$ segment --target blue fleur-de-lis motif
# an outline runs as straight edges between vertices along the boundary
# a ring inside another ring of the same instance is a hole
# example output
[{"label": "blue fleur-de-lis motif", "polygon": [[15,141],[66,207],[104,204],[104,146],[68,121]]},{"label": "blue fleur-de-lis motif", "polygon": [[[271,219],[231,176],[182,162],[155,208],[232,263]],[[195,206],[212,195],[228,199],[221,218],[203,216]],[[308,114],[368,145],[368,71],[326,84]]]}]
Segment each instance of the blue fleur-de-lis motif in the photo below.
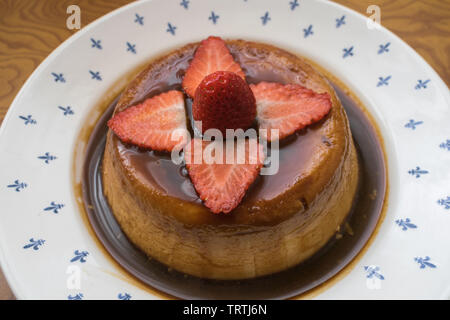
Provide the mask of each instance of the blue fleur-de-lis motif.
[{"label": "blue fleur-de-lis motif", "polygon": [[133,21],[135,22],[139,24],[139,25],[143,25],[144,23],[144,17],[139,15],[139,14],[136,13],[135,15],[136,19]]},{"label": "blue fleur-de-lis motif", "polygon": [[336,28],[338,28],[344,24],[346,24],[345,19],[345,15],[341,16],[343,17],[337,18],[336,19]]},{"label": "blue fleur-de-lis motif", "polygon": [[180,2],[180,6],[182,6],[186,9],[188,9],[189,3],[189,1],[187,0],[183,0]]},{"label": "blue fleur-de-lis motif", "polygon": [[288,3],[290,4],[290,8],[293,12],[299,5],[298,0],[294,0]]},{"label": "blue fleur-de-lis motif", "polygon": [[136,54],[136,45],[134,44],[129,43],[131,42],[126,42],[127,47],[127,51],[132,52],[130,53]]},{"label": "blue fleur-de-lis motif", "polygon": [[32,115],[28,115],[26,116],[19,116],[20,119],[24,120],[24,124],[26,125],[31,124],[35,124],[38,122],[32,118]]},{"label": "blue fleur-de-lis motif", "polygon": [[214,23],[212,24],[216,24],[218,19],[219,19],[220,16],[215,14],[214,11],[211,11],[211,15],[209,16],[208,20],[210,20]]},{"label": "blue fleur-de-lis motif", "polygon": [[44,211],[51,211],[55,214],[58,214],[60,209],[61,209],[66,205],[62,204],[59,204],[53,201],[52,201],[48,207],[44,208]]},{"label": "blue fleur-de-lis motif", "polygon": [[68,300],[83,300],[84,295],[81,293],[79,293],[75,295],[70,295],[68,296]]},{"label": "blue fleur-de-lis motif", "polygon": [[65,107],[59,106],[58,107],[59,109],[63,111],[63,115],[65,116],[69,115],[73,115],[74,113],[74,112],[71,108],[70,106]]},{"label": "blue fleur-de-lis motif", "polygon": [[9,188],[14,188],[16,192],[20,192],[20,191],[28,186],[27,183],[23,182],[18,181],[20,180],[15,180],[14,183],[7,186]]},{"label": "blue fleur-de-lis motif", "polygon": [[420,178],[420,176],[424,174],[426,174],[430,173],[426,170],[420,169],[420,167],[418,166],[414,169],[412,169],[408,171],[408,173],[414,176],[415,174],[416,178]]},{"label": "blue fleur-de-lis motif", "polygon": [[44,160],[45,163],[48,164],[49,164],[49,162],[54,160],[58,158],[57,157],[52,155],[48,152],[47,151],[44,155],[36,157],[39,159]]},{"label": "blue fleur-de-lis motif", "polygon": [[364,266],[364,269],[366,273],[366,278],[371,279],[374,277],[379,278],[377,279],[383,280],[385,279],[383,275],[378,271],[380,271],[380,267],[378,266],[371,265],[369,266]]},{"label": "blue fleur-de-lis motif", "polygon": [[427,88],[427,84],[430,82],[429,78],[428,80],[422,81],[423,80],[418,80],[418,82],[415,87],[416,91],[417,90],[424,88],[424,89]]},{"label": "blue fleur-de-lis motif", "polygon": [[441,143],[439,146],[439,148],[446,149],[448,150],[446,151],[450,151],[450,139],[445,140],[447,141]]},{"label": "blue fleur-de-lis motif", "polygon": [[96,71],[98,72],[95,72],[91,70],[89,70],[89,72],[91,75],[91,79],[94,79],[100,81],[102,80],[100,73],[101,72]]},{"label": "blue fleur-de-lis motif", "polygon": [[389,85],[389,80],[391,79],[391,75],[390,75],[386,77],[380,77],[378,78],[379,80],[377,84],[377,88],[378,87],[385,85],[385,86]]},{"label": "blue fleur-de-lis motif", "polygon": [[54,77],[54,81],[56,82],[60,82],[65,83],[66,81],[62,73],[60,73],[58,74],[53,72],[51,73]]},{"label": "blue fleur-de-lis motif", "polygon": [[395,222],[401,227],[403,231],[405,231],[409,229],[413,229],[417,228],[417,226],[411,222],[412,221],[408,218],[404,219],[406,220],[400,219],[396,220]]},{"label": "blue fleur-de-lis motif", "polygon": [[271,19],[269,15],[269,13],[267,10],[264,15],[259,18],[262,20],[262,25],[265,26]]},{"label": "blue fleur-de-lis motif", "polygon": [[126,293],[119,293],[118,295],[118,299],[123,300],[131,300],[132,296],[130,294]]},{"label": "blue fleur-de-lis motif", "polygon": [[409,122],[404,125],[404,127],[408,128],[412,128],[410,129],[415,130],[417,126],[423,123],[423,121],[416,121],[412,119],[410,119]]},{"label": "blue fleur-de-lis motif", "polygon": [[23,249],[27,249],[31,248],[36,251],[45,243],[45,240],[42,239],[34,240],[34,238],[30,238],[32,239],[29,239],[29,243],[24,246],[23,245]]},{"label": "blue fleur-de-lis motif", "polygon": [[381,54],[385,52],[389,52],[389,50],[390,42],[387,42],[387,43],[383,45],[384,44],[380,44],[379,47],[378,54]]},{"label": "blue fleur-de-lis motif", "polygon": [[166,30],[166,32],[171,33],[173,35],[175,35],[175,31],[177,28],[177,27],[173,25],[169,22],[168,24],[167,22],[167,26],[168,26]]},{"label": "blue fleur-de-lis motif", "polygon": [[343,58],[345,58],[349,56],[353,56],[354,54],[353,49],[355,48],[352,46],[349,48],[344,48],[343,50],[344,54],[343,52]]},{"label": "blue fleur-de-lis motif", "polygon": [[437,202],[438,204],[443,206],[446,210],[450,209],[450,196],[447,196],[446,200],[445,198],[443,198],[438,200]]},{"label": "blue fleur-de-lis motif", "polygon": [[85,263],[86,261],[86,257],[90,254],[86,251],[75,250],[74,252],[74,256],[70,261],[70,262],[74,262],[78,261],[82,263]]},{"label": "blue fleur-de-lis motif", "polygon": [[313,30],[312,32],[313,25],[309,25],[308,27],[303,29],[304,34],[304,38],[308,38],[307,37],[314,34]]},{"label": "blue fleur-de-lis motif", "polygon": [[101,50],[102,49],[101,40],[96,40],[92,38],[90,38],[91,42],[91,46],[92,48],[96,48]]},{"label": "blue fleur-de-lis motif", "polygon": [[419,264],[421,269],[423,269],[427,267],[432,268],[437,268],[437,266],[429,261],[432,259],[428,256],[427,256],[423,258],[421,257],[415,257],[414,260],[416,262]]}]

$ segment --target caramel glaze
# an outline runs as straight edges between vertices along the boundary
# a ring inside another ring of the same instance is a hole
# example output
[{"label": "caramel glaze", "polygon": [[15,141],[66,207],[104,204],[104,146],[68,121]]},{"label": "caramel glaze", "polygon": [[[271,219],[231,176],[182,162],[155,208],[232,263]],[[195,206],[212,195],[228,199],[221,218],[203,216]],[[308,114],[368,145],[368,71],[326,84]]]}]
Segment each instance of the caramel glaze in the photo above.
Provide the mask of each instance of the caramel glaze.
[{"label": "caramel glaze", "polygon": [[[319,92],[328,92],[332,99],[332,110],[323,120],[283,140],[280,144],[280,168],[278,174],[271,176],[259,176],[247,193],[240,205],[228,215],[213,215],[201,202],[184,168],[171,162],[170,155],[136,148],[122,143],[112,132],[108,131],[103,167],[103,177],[106,196],[120,225],[132,242],[149,255],[180,271],[201,277],[224,279],[250,278],[283,270],[308,258],[323,246],[337,230],[350,210],[356,190],[358,177],[358,165],[347,118],[341,105],[329,83],[308,64],[301,59],[273,46],[239,40],[227,41],[228,48],[244,70],[248,83],[266,81],[285,83],[297,83]],[[145,99],[170,89],[181,89],[181,81],[198,44],[194,42],[153,62],[132,81],[121,96],[116,107],[116,113]],[[190,119],[191,101],[186,97],[187,112]]]}]

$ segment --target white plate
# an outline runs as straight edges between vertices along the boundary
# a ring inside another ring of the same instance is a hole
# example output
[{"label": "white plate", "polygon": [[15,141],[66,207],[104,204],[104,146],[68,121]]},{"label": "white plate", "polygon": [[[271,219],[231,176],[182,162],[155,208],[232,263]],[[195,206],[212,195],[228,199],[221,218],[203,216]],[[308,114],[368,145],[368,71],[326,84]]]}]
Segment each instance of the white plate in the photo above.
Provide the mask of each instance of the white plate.
[{"label": "white plate", "polygon": [[[348,275],[320,294],[317,298],[450,298],[450,292],[450,188],[450,98],[448,88],[424,60],[401,40],[385,29],[368,30],[365,17],[336,4],[322,1],[215,0],[138,1],[106,15],[74,35],[54,51],[33,73],[13,102],[1,127],[0,140],[0,197],[1,201],[0,242],[1,266],[17,298],[57,299],[78,298],[93,299],[158,298],[122,277],[116,265],[108,258],[89,233],[77,207],[72,181],[73,154],[79,131],[88,120],[91,109],[108,94],[120,78],[154,56],[187,43],[200,40],[212,34],[228,38],[239,38],[270,43],[307,57],[321,65],[344,82],[364,103],[381,128],[388,156],[389,180],[389,203],[385,219],[372,245]],[[73,276],[80,269],[81,281],[79,289],[73,287]]]}]

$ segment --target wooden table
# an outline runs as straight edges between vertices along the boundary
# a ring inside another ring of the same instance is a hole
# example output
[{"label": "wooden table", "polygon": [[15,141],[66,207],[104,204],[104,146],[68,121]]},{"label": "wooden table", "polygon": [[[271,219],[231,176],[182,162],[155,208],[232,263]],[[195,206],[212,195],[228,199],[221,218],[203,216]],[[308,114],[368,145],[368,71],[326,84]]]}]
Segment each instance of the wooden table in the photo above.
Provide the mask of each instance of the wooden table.
[{"label": "wooden table", "polygon": [[[73,3],[81,7],[81,21],[82,27],[105,14],[130,2],[126,0],[48,0],[0,0],[0,123],[18,91],[35,68],[61,43],[67,38],[76,32],[66,29],[66,8]],[[375,4],[381,8],[381,24],[395,33],[413,47],[438,73],[449,86],[450,82],[450,0],[336,0],[338,2],[366,15],[366,10],[369,5]],[[0,270],[0,299],[14,299],[14,298]]]}]

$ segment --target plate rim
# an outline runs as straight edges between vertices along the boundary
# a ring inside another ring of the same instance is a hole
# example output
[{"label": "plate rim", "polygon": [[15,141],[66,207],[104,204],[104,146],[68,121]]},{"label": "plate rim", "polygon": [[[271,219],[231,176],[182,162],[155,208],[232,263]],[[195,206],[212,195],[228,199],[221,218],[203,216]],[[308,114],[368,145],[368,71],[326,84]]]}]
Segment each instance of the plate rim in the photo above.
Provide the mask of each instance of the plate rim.
[{"label": "plate rim", "polygon": [[[34,80],[44,69],[50,65],[56,56],[75,41],[98,25],[118,14],[133,7],[137,7],[149,2],[154,2],[154,0],[144,0],[146,1],[133,2],[120,7],[98,18],[85,26],[70,36],[60,44],[48,55],[38,65],[22,85],[9,106],[0,127],[0,139],[4,135],[7,125],[11,121],[13,110],[20,99]],[[424,71],[428,72],[437,87],[438,91],[444,95],[448,102],[450,99],[450,95],[448,86],[436,71],[423,57],[401,38],[381,24],[381,29],[390,37],[396,40],[396,44],[400,43],[403,50],[407,50],[407,53],[411,55]],[[0,265],[9,286],[14,295],[18,299],[27,299],[25,292],[17,278],[17,274],[10,267],[6,257],[4,247],[8,245],[1,241],[0,246]],[[359,17],[359,18],[368,19],[365,15],[338,3],[324,0],[314,0],[320,2],[332,7],[337,8],[347,14]],[[0,147],[4,147],[5,143],[0,140]]]}]

